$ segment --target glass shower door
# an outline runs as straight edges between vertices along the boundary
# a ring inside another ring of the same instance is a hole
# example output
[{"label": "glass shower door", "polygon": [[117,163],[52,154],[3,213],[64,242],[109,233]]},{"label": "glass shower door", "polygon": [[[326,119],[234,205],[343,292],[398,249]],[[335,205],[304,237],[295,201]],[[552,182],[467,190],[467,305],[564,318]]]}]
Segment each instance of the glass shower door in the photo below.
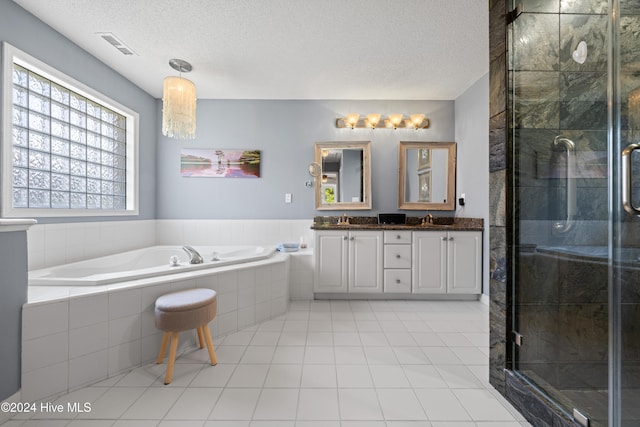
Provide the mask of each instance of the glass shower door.
[{"label": "glass shower door", "polygon": [[512,247],[513,367],[516,373],[546,395],[553,404],[584,426],[640,426],[640,0],[522,0],[514,1],[509,34],[509,112],[511,120],[513,222]]},{"label": "glass shower door", "polygon": [[509,44],[510,115],[513,168],[513,233],[512,238],[514,370],[543,393],[568,416],[589,418],[592,426],[607,426],[609,421],[608,406],[609,339],[610,211],[609,151],[607,93],[608,71],[608,14],[607,1],[526,0],[513,3],[521,9],[513,15]]},{"label": "glass shower door", "polygon": [[611,35],[610,93],[612,106],[611,117],[611,138],[616,155],[613,170],[612,190],[614,203],[612,211],[612,280],[610,292],[612,311],[611,321],[610,368],[610,418],[615,426],[640,426],[640,148],[640,38],[640,2],[632,0],[611,0]]}]

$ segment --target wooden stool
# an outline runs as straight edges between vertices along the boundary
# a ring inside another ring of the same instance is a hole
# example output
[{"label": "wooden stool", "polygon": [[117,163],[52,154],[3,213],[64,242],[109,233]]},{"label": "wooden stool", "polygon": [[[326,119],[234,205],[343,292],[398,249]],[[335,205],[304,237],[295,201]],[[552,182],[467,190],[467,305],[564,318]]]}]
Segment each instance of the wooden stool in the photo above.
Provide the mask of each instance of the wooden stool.
[{"label": "wooden stool", "polygon": [[217,361],[208,323],[215,318],[217,310],[217,303],[216,292],[210,289],[196,288],[167,294],[158,298],[155,303],[155,327],[165,332],[162,341],[156,364],[162,364],[169,339],[171,340],[168,365],[166,372],[165,385],[171,383],[180,332],[196,328],[200,347],[204,349],[204,340],[208,349],[211,365],[216,365]]}]

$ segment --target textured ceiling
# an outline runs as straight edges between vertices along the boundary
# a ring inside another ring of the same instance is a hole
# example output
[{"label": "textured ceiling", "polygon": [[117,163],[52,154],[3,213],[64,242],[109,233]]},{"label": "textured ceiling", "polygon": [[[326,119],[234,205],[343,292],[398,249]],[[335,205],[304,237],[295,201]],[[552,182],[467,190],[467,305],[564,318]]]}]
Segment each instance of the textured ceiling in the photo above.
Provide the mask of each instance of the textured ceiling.
[{"label": "textured ceiling", "polygon": [[[13,0],[18,4],[95,56],[156,98],[161,98],[163,77],[178,74],[167,65],[170,58],[181,58],[193,64],[193,71],[186,76],[197,84],[198,98],[221,99],[371,99],[446,100],[455,99],[488,71],[488,4],[485,0],[90,0]],[[112,32],[137,54],[126,57],[99,36],[97,32]]]}]

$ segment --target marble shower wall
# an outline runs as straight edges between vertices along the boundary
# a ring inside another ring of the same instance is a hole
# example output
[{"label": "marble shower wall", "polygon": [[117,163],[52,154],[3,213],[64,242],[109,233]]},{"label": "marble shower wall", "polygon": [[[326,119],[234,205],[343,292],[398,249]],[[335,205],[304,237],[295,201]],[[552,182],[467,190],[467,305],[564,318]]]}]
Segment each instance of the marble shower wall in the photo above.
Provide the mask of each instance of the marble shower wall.
[{"label": "marble shower wall", "polygon": [[[517,239],[520,245],[537,244],[550,245],[577,244],[576,239],[582,240],[579,244],[606,245],[608,208],[607,173],[607,53],[606,37],[607,29],[606,1],[525,1],[524,12],[513,23],[512,53],[509,74],[514,102],[514,173],[517,178],[514,205],[518,220],[524,222]],[[574,228],[569,233],[554,233],[553,223],[566,220],[567,210],[567,176],[576,181],[577,211]],[[564,150],[553,149],[553,141],[558,135],[574,141],[577,167],[569,177],[567,169],[567,157]],[[587,47],[586,60],[581,65],[573,57],[579,42],[585,42]]]}]

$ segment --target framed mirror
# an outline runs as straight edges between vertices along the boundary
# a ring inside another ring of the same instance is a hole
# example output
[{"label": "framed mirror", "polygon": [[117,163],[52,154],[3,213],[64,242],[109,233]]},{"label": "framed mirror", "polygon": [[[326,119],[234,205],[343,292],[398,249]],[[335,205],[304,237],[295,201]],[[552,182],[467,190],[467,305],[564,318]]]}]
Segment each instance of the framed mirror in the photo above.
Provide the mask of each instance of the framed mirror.
[{"label": "framed mirror", "polygon": [[315,202],[317,210],[362,210],[371,209],[371,168],[370,164],[371,150],[371,142],[324,142],[315,144],[315,161],[320,167],[320,171],[315,178]]},{"label": "framed mirror", "polygon": [[456,146],[456,142],[400,142],[398,155],[399,163],[398,169],[399,173],[398,204],[399,209],[414,210],[455,210]]}]

